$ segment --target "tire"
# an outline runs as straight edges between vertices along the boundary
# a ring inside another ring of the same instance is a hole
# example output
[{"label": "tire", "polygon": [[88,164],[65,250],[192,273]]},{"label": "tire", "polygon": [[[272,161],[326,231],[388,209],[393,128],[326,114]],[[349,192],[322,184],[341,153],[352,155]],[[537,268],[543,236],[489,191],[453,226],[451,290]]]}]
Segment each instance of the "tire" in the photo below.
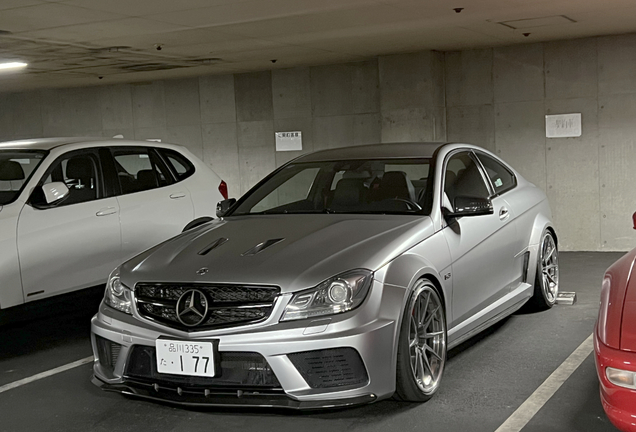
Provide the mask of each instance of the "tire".
[{"label": "tire", "polygon": [[536,310],[545,310],[549,309],[555,304],[558,293],[559,283],[558,248],[553,234],[548,230],[543,233],[537,256],[537,267],[534,286],[534,292],[530,302],[532,307]]},{"label": "tire", "polygon": [[405,309],[399,335],[397,358],[396,389],[395,399],[410,402],[424,402],[430,399],[438,390],[446,361],[447,339],[446,319],[444,305],[437,289],[430,280],[422,279],[416,283]]}]

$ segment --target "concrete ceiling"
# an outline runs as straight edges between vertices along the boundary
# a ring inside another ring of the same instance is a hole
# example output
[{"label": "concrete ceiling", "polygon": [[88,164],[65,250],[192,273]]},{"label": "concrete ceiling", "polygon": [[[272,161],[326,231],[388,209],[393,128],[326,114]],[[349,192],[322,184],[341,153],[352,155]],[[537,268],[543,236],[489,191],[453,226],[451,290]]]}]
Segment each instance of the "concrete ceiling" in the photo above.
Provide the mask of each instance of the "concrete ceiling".
[{"label": "concrete ceiling", "polygon": [[[384,54],[422,50],[454,50],[632,32],[636,32],[636,2],[632,0],[452,0],[221,0],[0,0],[0,61],[24,61],[30,64],[25,71],[0,73],[0,91],[6,91],[48,87],[77,86],[128,82],[219,73],[230,73],[362,60]],[[459,14],[454,8],[464,8]]]}]

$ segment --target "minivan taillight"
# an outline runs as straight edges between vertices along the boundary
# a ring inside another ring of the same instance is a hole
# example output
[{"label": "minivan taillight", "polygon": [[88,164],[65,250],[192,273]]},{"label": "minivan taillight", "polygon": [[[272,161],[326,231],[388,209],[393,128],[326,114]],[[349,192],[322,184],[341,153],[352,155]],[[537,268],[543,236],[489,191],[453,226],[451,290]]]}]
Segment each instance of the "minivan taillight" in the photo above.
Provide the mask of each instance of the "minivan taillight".
[{"label": "minivan taillight", "polygon": [[224,199],[228,199],[228,191],[226,182],[222,180],[218,188],[219,192],[220,192]]}]

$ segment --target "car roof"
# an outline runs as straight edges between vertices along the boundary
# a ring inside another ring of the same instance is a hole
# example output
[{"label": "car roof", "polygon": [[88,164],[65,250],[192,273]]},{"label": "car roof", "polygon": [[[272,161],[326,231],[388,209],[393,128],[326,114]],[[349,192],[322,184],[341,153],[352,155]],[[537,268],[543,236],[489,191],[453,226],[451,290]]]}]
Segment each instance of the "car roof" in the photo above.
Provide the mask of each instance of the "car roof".
[{"label": "car roof", "polygon": [[4,149],[21,150],[44,150],[48,151],[58,147],[73,144],[94,143],[98,142],[102,145],[107,146],[130,145],[138,145],[164,147],[170,147],[175,145],[151,141],[138,141],[115,138],[83,137],[66,137],[64,138],[41,138],[17,140],[13,141],[0,142],[0,150]]},{"label": "car roof", "polygon": [[389,143],[366,145],[324,150],[315,152],[298,157],[294,162],[311,162],[341,160],[372,159],[414,158],[431,158],[437,149],[448,143],[444,142],[410,142],[406,143]]}]

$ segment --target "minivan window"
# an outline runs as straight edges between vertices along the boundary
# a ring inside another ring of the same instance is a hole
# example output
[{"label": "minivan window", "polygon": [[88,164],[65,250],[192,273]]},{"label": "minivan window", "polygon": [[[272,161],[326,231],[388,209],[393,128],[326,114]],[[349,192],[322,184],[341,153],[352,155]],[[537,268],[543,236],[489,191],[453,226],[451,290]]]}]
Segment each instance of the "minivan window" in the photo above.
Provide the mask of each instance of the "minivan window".
[{"label": "minivan window", "polygon": [[15,150],[0,150],[0,205],[5,205],[15,201],[20,194],[30,178],[47,154],[47,151]]},{"label": "minivan window", "polygon": [[173,150],[161,148],[155,149],[165,158],[175,173],[176,177],[179,181],[183,180],[189,177],[194,173],[195,169],[192,163],[186,158],[184,156]]},{"label": "minivan window", "polygon": [[42,184],[47,184],[53,182],[62,182],[66,184],[69,189],[69,196],[59,204],[59,207],[91,201],[102,198],[104,194],[102,188],[100,162],[97,156],[91,151],[80,151],[78,152],[72,152],[63,156],[51,165]]},{"label": "minivan window", "polygon": [[165,167],[160,164],[155,154],[148,149],[142,148],[119,148],[113,150],[113,154],[122,194],[128,194],[157,188],[165,186],[171,183],[169,175]]}]

